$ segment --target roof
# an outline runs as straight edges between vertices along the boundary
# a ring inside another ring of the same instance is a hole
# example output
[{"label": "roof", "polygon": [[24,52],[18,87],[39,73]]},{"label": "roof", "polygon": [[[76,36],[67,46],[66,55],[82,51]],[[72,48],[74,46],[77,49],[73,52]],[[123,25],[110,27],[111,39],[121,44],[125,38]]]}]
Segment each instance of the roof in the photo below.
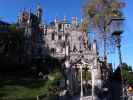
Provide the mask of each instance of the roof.
[{"label": "roof", "polygon": [[10,25],[12,25],[8,23],[0,20],[0,35],[4,34],[8,34],[9,32],[8,28],[6,28]]},{"label": "roof", "polygon": [[0,20],[0,25],[11,25],[9,23],[5,22]]}]

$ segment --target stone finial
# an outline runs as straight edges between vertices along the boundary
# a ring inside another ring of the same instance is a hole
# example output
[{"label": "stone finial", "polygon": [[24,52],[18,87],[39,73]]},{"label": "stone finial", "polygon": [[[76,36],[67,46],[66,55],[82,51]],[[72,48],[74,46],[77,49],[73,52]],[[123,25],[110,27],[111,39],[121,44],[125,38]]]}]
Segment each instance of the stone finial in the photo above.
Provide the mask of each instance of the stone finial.
[{"label": "stone finial", "polygon": [[64,22],[68,21],[67,20],[67,17],[65,15],[64,17]]},{"label": "stone finial", "polygon": [[72,19],[72,23],[73,25],[77,25],[77,16],[73,16]]}]

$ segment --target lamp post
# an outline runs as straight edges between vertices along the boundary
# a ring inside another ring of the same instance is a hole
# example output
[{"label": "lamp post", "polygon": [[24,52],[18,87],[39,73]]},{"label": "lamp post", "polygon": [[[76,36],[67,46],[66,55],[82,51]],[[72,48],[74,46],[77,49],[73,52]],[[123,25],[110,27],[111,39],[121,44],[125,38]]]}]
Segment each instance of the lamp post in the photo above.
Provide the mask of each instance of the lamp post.
[{"label": "lamp post", "polygon": [[91,82],[92,88],[91,92],[92,100],[94,100],[94,93],[95,95],[94,90],[94,82],[95,84],[94,75],[93,77],[94,73],[92,68],[91,75],[92,73],[91,79],[92,77],[92,84]]},{"label": "lamp post", "polygon": [[121,74],[121,78],[122,84],[121,82],[122,86],[121,89],[122,87],[122,100],[124,100],[124,81],[123,83],[124,79],[123,81],[122,70],[122,62],[121,49],[121,35],[123,32],[123,26],[122,28],[123,24],[124,18],[118,17],[120,18],[115,18],[117,17],[113,18],[112,18],[110,22],[110,28],[113,38],[114,36],[116,46],[118,50],[119,62],[120,70]]},{"label": "lamp post", "polygon": [[83,77],[82,72],[82,65],[80,65],[81,73],[80,72],[81,76],[81,89],[80,96],[80,100],[83,100],[83,80],[82,75]]}]

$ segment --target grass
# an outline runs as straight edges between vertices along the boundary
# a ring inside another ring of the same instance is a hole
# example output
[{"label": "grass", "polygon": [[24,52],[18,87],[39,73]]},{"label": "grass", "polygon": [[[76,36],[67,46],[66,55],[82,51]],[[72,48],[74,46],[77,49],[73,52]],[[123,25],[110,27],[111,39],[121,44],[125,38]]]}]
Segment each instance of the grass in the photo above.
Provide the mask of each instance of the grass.
[{"label": "grass", "polygon": [[[47,80],[39,80],[27,79],[23,80],[25,79],[13,80],[0,80],[0,100],[36,100],[37,96],[41,96],[43,95],[48,96],[51,92],[49,91],[53,91],[56,87],[57,89],[57,84],[58,80],[62,77],[59,71],[56,72],[51,73],[48,75],[49,79]],[[54,93],[55,95],[55,92]]]},{"label": "grass", "polygon": [[45,95],[47,93],[46,84],[45,85],[46,81],[42,80],[0,80],[1,81],[0,84],[0,100],[23,100],[24,98],[28,98],[24,100],[36,100],[35,98],[39,95]]}]

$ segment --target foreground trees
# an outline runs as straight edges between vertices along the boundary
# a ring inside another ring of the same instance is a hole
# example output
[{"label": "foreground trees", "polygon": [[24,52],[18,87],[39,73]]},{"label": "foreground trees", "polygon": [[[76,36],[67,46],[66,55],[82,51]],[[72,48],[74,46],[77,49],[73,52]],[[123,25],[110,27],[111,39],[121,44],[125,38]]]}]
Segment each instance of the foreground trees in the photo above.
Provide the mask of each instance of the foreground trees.
[{"label": "foreground trees", "polygon": [[23,33],[18,30],[17,31],[17,26],[14,24],[10,25],[9,25],[5,27],[1,25],[0,30],[1,30],[0,33],[0,54],[1,62],[5,63],[4,62],[3,60],[10,60],[6,62],[9,62],[7,63],[12,62],[17,63],[17,59],[18,60],[20,55],[22,54],[23,42]]},{"label": "foreground trees", "polygon": [[[125,63],[123,63],[122,66],[122,75],[123,79],[126,84],[132,84],[133,86],[133,72],[132,67],[128,65]],[[118,66],[119,67],[115,70],[114,74],[114,78],[118,79],[119,81],[121,78],[120,67]]]}]

